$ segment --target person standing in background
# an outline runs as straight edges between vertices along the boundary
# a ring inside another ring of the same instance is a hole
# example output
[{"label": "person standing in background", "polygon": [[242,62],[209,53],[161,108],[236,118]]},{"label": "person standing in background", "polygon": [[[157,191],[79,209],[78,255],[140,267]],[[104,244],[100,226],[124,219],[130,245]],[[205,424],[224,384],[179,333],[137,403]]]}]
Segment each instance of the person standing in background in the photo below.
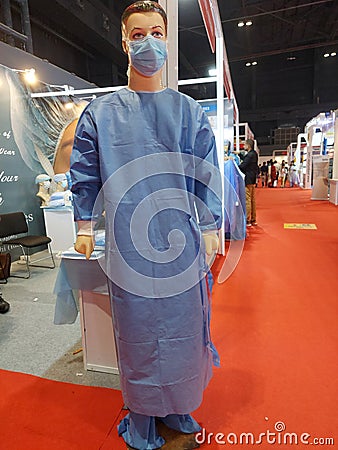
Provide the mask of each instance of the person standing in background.
[{"label": "person standing in background", "polygon": [[297,169],[294,162],[291,162],[289,170],[289,184],[291,188],[299,184],[299,182],[297,174]]},{"label": "person standing in background", "polygon": [[261,169],[261,186],[263,187],[267,187],[268,181],[268,167],[266,163],[266,161],[264,161],[262,166]]},{"label": "person standing in background", "polygon": [[245,150],[248,152],[244,158],[242,163],[239,165],[239,169],[245,174],[246,198],[246,216],[247,226],[257,225],[256,218],[256,198],[255,191],[256,181],[258,166],[258,157],[257,153],[254,149],[254,141],[251,139],[246,139],[244,146]]},{"label": "person standing in background", "polygon": [[281,175],[281,187],[285,188],[286,181],[288,177],[288,167],[287,163],[283,160],[282,164]]}]

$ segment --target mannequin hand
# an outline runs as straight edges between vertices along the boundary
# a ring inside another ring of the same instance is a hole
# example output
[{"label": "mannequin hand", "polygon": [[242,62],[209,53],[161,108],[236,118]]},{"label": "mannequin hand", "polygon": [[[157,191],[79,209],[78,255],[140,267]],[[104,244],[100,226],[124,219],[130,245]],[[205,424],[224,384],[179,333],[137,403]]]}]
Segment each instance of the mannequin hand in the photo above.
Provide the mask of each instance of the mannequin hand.
[{"label": "mannequin hand", "polygon": [[202,233],[203,239],[204,239],[205,247],[207,255],[211,255],[214,251],[217,251],[219,243],[219,238],[216,230],[211,232],[206,232]]},{"label": "mannequin hand", "polygon": [[94,249],[94,237],[89,235],[78,235],[74,246],[75,250],[80,253],[85,255],[87,260],[88,259],[89,259]]}]

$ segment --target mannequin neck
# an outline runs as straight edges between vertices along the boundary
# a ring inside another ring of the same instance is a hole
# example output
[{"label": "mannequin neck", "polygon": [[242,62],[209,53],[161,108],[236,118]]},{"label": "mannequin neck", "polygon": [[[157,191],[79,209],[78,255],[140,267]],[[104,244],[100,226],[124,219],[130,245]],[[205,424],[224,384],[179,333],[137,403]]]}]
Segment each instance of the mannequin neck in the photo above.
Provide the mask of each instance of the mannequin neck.
[{"label": "mannequin neck", "polygon": [[157,92],[163,90],[162,77],[162,69],[156,73],[151,77],[146,77],[137,72],[131,65],[129,68],[128,87],[134,91],[153,92]]}]

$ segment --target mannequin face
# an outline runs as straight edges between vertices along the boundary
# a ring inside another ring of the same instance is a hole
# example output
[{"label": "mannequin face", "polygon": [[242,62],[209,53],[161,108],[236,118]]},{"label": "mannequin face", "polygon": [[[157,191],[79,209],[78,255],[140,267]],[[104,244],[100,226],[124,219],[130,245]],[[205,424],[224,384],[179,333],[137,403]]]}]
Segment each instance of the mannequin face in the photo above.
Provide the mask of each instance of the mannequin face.
[{"label": "mannequin face", "polygon": [[123,31],[123,39],[122,43],[123,49],[125,53],[129,54],[129,49],[128,45],[126,41],[134,41],[142,39],[147,36],[151,35],[157,39],[166,40],[166,36],[165,25],[164,21],[162,17],[159,13],[155,12],[148,12],[144,13],[135,13],[130,16],[127,21],[126,25],[123,25],[122,29]]},{"label": "mannequin face", "polygon": [[50,188],[50,181],[45,181],[42,183],[41,184],[43,187],[44,188],[47,190]]},{"label": "mannequin face", "polygon": [[57,185],[63,188],[66,188],[68,183],[67,180],[66,175],[64,174],[56,174],[55,178],[54,176],[54,181],[56,181]]}]

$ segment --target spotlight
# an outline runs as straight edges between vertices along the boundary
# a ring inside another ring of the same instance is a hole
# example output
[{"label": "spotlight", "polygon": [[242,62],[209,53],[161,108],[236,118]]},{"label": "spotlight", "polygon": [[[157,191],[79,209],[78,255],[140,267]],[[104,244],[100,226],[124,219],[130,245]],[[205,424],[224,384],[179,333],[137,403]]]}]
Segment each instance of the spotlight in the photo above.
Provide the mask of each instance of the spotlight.
[{"label": "spotlight", "polygon": [[36,83],[37,80],[35,72],[35,69],[31,68],[32,69],[25,69],[24,72],[24,77],[27,83],[32,84]]},{"label": "spotlight", "polygon": [[246,65],[247,67],[251,66],[251,62],[247,62]]},{"label": "spotlight", "polygon": [[330,56],[330,54],[329,53],[325,53],[324,56],[326,58]]},{"label": "spotlight", "polygon": [[238,27],[242,27],[246,24],[242,21],[241,20],[238,24],[237,23]]},{"label": "spotlight", "polygon": [[245,25],[247,26],[251,26],[253,22],[251,20],[247,20],[249,21],[246,21]]},{"label": "spotlight", "polygon": [[337,55],[337,53],[336,52],[332,52],[331,55],[333,57]]},{"label": "spotlight", "polygon": [[74,105],[73,102],[69,102],[65,103],[65,108],[66,110],[70,110],[72,109]]},{"label": "spotlight", "polygon": [[253,61],[255,62],[252,62],[252,65],[257,65],[257,61]]}]

